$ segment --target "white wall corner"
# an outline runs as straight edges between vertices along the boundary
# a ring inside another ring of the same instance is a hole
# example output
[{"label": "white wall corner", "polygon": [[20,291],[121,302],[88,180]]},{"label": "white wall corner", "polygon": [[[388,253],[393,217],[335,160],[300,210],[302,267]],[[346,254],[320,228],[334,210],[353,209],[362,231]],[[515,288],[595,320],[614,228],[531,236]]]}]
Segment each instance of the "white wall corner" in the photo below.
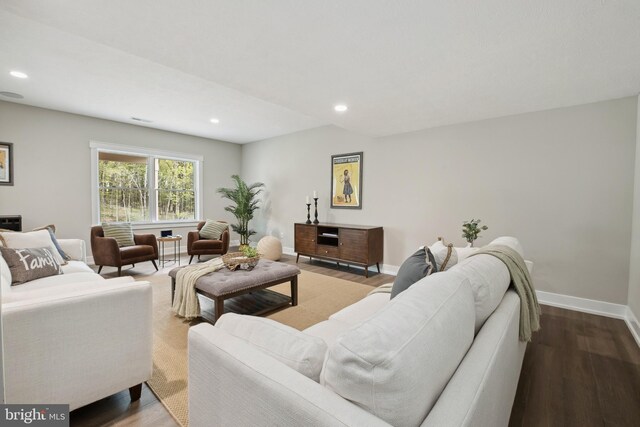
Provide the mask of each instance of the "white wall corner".
[{"label": "white wall corner", "polygon": [[635,315],[630,307],[627,307],[627,311],[625,321],[638,345],[640,347],[640,323],[637,316]]}]

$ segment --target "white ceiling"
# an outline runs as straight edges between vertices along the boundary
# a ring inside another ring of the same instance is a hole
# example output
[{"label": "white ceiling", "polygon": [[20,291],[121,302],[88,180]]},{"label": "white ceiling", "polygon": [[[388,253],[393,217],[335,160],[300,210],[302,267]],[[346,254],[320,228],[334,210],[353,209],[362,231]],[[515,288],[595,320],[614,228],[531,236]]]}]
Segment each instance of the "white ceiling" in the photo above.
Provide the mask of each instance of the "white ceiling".
[{"label": "white ceiling", "polygon": [[[1,0],[0,5],[0,90],[24,94],[23,103],[127,122],[132,115],[155,121],[148,126],[241,143],[253,141],[332,123],[367,135],[381,136],[431,127],[634,95],[640,93],[640,1],[582,0],[389,1],[373,0],[217,0],[100,0]],[[29,80],[18,80],[7,75],[12,68],[28,72]],[[342,101],[350,107],[348,112],[336,115],[331,106]],[[221,119],[217,126],[208,122],[211,116]]]}]

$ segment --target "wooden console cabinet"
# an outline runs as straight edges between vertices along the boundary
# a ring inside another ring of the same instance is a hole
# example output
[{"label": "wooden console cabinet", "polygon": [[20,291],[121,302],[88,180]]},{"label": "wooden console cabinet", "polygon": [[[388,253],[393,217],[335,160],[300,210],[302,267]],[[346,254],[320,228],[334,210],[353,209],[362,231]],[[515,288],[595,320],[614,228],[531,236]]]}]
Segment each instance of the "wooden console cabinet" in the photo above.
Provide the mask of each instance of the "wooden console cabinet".
[{"label": "wooden console cabinet", "polygon": [[383,227],[334,224],[329,223],[310,225],[303,223],[295,223],[295,235],[294,239],[297,256],[296,263],[301,255],[313,258],[318,258],[362,266],[365,268],[365,276],[368,277],[368,267],[375,264],[380,273],[379,263],[383,261],[383,250],[384,236]]}]

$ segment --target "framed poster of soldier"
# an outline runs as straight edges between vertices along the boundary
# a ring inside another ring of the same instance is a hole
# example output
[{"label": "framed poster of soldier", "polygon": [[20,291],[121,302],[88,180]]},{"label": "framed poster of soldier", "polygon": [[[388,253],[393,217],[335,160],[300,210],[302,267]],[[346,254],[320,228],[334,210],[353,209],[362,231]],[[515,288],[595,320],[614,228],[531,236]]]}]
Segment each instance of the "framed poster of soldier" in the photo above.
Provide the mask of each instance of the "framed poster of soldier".
[{"label": "framed poster of soldier", "polygon": [[13,143],[8,143],[0,142],[0,185],[13,185]]},{"label": "framed poster of soldier", "polygon": [[331,155],[331,208],[362,209],[362,181],[363,159],[363,152]]}]

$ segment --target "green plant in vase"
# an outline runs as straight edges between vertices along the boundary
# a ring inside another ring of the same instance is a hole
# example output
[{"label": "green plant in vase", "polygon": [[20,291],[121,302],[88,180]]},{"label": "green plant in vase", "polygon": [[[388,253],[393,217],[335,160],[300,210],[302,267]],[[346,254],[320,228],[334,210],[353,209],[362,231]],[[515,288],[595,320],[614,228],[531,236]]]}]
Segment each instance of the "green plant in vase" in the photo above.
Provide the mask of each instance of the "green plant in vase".
[{"label": "green plant in vase", "polygon": [[463,231],[462,237],[469,243],[472,248],[475,240],[480,237],[480,232],[488,229],[487,225],[480,226],[481,219],[476,220],[472,219],[473,220],[463,222],[463,227],[462,231]]},{"label": "green plant in vase", "polygon": [[252,258],[258,256],[258,251],[254,248],[250,246],[246,245],[248,246],[244,246],[241,250],[245,257]]},{"label": "green plant in vase", "polygon": [[235,188],[218,188],[217,191],[224,198],[230,199],[233,203],[224,209],[233,214],[237,220],[237,224],[231,224],[231,229],[240,235],[240,249],[242,250],[249,246],[249,237],[255,234],[255,231],[249,228],[249,223],[253,218],[253,214],[259,207],[260,200],[256,198],[262,191],[264,187],[264,183],[258,182],[249,185],[242,180],[238,175],[232,175],[231,177],[235,183]]}]

